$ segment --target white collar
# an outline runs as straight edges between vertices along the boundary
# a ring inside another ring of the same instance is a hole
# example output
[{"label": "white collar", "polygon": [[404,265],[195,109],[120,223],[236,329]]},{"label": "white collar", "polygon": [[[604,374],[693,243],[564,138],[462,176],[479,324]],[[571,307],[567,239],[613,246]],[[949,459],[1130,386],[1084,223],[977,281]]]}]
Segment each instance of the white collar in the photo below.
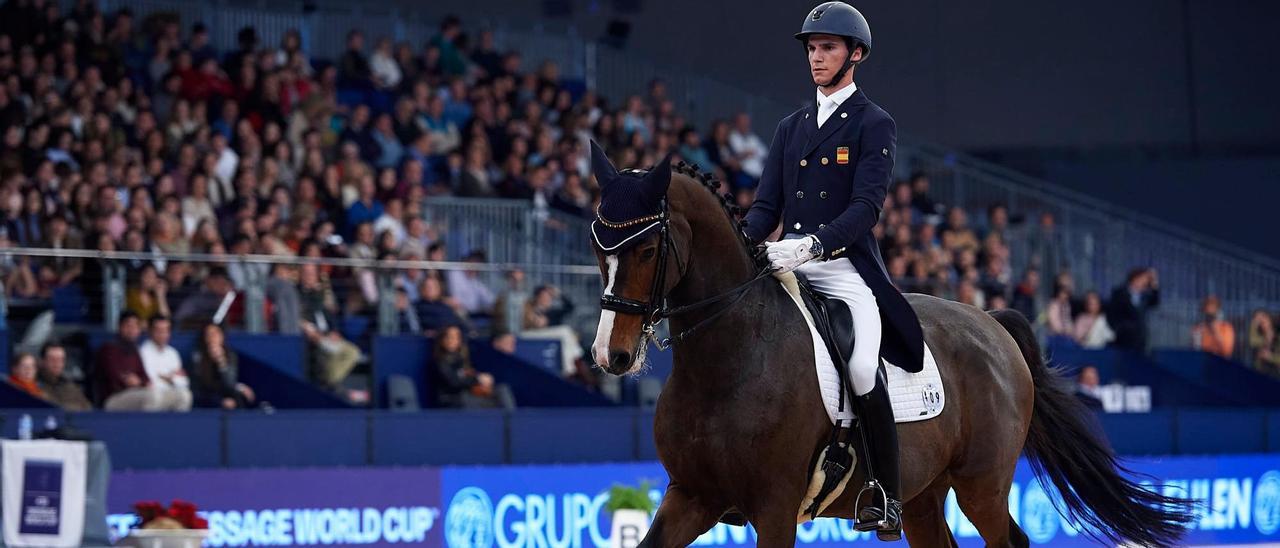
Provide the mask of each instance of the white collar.
[{"label": "white collar", "polygon": [[857,91],[856,83],[852,82],[849,85],[829,95],[825,95],[819,87],[816,92],[817,100],[817,104],[821,105],[828,102],[834,103],[834,105],[838,107],[854,93]]}]

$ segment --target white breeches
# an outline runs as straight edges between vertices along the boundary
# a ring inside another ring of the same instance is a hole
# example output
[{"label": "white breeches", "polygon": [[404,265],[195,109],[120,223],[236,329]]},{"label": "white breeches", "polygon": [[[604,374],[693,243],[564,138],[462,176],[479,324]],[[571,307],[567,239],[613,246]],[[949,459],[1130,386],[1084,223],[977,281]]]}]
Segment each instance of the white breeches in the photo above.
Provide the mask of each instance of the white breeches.
[{"label": "white breeches", "polygon": [[813,289],[826,296],[841,299],[847,303],[851,311],[855,341],[848,367],[855,395],[860,396],[867,394],[874,388],[878,369],[882,332],[881,318],[875,296],[850,261],[843,259],[824,261],[811,261],[800,266],[797,270],[806,276]]}]

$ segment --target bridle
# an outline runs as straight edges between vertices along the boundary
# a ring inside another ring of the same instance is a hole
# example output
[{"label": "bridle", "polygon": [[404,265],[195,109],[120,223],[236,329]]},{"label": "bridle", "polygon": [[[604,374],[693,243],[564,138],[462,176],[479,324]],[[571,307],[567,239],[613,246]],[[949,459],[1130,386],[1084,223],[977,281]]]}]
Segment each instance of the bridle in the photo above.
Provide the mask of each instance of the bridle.
[{"label": "bridle", "polygon": [[[651,340],[659,350],[666,351],[726,312],[744,298],[748,289],[758,281],[772,275],[774,269],[765,267],[749,280],[726,292],[686,305],[671,308],[666,305],[666,276],[668,256],[673,245],[670,227],[670,216],[667,197],[661,199],[661,211],[656,214],[623,222],[613,222],[606,219],[597,210],[596,219],[603,225],[610,228],[624,228],[655,221],[659,222],[659,249],[657,257],[657,271],[646,302],[629,299],[614,295],[601,295],[601,308],[621,314],[636,315],[645,318],[642,325],[642,341]],[[661,339],[656,335],[655,327],[663,320],[686,313],[731,297],[732,301],[726,306],[689,328],[672,337]],[[684,268],[679,262],[680,255],[676,254],[678,271],[683,272]]]}]

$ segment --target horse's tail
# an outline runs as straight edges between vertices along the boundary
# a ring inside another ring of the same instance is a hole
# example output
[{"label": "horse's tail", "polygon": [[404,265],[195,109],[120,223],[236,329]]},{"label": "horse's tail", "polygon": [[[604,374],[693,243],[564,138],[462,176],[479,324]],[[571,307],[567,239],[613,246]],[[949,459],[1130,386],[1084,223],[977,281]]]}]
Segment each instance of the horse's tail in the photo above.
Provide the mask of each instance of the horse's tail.
[{"label": "horse's tail", "polygon": [[1129,477],[1137,476],[1121,465],[1092,420],[1092,413],[1075,397],[1072,385],[1059,371],[1046,365],[1031,325],[1021,313],[1013,310],[1000,310],[990,313],[1014,338],[1030,370],[1034,385],[1034,408],[1024,451],[1042,485],[1048,490],[1048,481],[1055,486],[1066,506],[1066,515],[1085,525],[1082,529],[1100,540],[1104,538],[1116,544],[1127,542],[1156,547],[1173,546],[1185,532],[1186,524],[1192,520],[1193,503],[1188,500],[1164,496],[1144,488]]}]

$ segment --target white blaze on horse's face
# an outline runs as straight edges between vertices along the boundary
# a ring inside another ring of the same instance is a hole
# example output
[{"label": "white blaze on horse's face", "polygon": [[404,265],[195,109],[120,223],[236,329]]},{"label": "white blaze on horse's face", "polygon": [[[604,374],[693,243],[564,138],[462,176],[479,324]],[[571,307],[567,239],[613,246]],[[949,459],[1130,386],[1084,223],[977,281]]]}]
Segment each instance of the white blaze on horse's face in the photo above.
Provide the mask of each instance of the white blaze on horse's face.
[{"label": "white blaze on horse's face", "polygon": [[[611,374],[622,376],[635,374],[641,371],[645,362],[645,340],[640,329],[642,317],[625,313],[620,317],[616,311],[602,310],[596,338],[592,346],[592,354],[595,364]],[[603,293],[607,296],[617,296],[625,292],[618,280],[621,259],[620,255],[605,255],[603,272],[605,288]]]},{"label": "white blaze on horse's face", "polygon": [[[610,310],[602,310],[596,338],[592,347],[593,357],[597,365],[603,368],[607,367],[609,358],[608,349],[616,313]],[[612,295],[617,276],[619,261],[618,255],[606,255],[605,260],[607,269],[603,294]]]}]

